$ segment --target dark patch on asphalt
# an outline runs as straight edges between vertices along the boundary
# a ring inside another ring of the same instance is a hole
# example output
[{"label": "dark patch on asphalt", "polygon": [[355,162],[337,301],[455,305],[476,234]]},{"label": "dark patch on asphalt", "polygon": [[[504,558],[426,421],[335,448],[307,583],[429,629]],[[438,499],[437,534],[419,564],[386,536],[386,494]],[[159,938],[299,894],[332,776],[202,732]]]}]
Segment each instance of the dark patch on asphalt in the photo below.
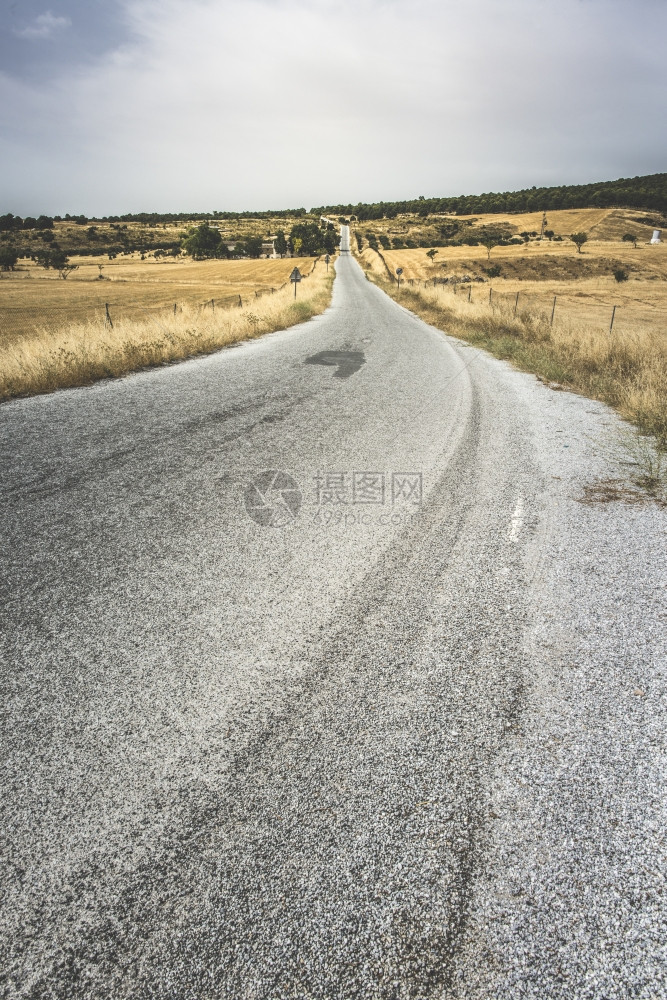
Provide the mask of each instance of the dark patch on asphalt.
[{"label": "dark patch on asphalt", "polygon": [[363,352],[359,351],[335,350],[326,350],[305,359],[305,364],[319,365],[336,367],[338,369],[334,373],[334,377],[339,378],[348,378],[360,369],[366,360]]},{"label": "dark patch on asphalt", "polygon": [[[248,437],[256,429],[285,420],[296,407],[310,398],[310,394],[297,397],[283,396],[258,400],[246,405],[239,405],[216,411],[185,421],[171,429],[171,434],[164,434],[163,428],[157,428],[154,436],[136,446],[101,455],[94,460],[84,456],[85,466],[69,473],[63,472],[59,465],[47,471],[39,478],[29,483],[3,489],[0,495],[0,505],[11,503],[17,495],[25,499],[43,500],[97,481],[102,477],[118,471],[128,464],[128,459],[133,458],[137,469],[148,467],[158,442],[163,451],[182,437],[198,433],[209,433],[224,424],[280,402],[285,404],[272,412],[240,424],[226,433],[215,435],[212,446],[219,448],[230,441]],[[95,441],[95,447],[102,447],[103,437]]]}]

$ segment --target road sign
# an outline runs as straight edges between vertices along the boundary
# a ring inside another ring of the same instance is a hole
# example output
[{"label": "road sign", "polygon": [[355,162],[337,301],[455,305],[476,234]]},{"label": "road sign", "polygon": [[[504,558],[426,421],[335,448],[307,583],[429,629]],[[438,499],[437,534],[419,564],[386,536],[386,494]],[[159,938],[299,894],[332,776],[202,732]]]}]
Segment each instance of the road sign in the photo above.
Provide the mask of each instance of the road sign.
[{"label": "road sign", "polygon": [[290,277],[290,281],[294,284],[294,296],[296,300],[297,284],[302,280],[302,276],[298,268],[299,267],[295,267],[291,273]]},{"label": "road sign", "polygon": [[403,268],[400,267],[396,269],[396,274],[400,276],[403,272]]}]

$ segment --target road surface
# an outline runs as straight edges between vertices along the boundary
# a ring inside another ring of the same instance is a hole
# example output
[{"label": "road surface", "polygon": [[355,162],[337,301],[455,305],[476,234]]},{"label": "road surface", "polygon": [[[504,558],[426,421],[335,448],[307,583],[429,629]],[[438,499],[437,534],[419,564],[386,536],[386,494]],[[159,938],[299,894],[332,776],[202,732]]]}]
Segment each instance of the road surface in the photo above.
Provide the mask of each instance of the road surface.
[{"label": "road surface", "polygon": [[667,996],[664,836],[665,511],[654,504],[582,503],[587,485],[630,472],[617,418],[600,404],[546,386],[430,328],[371,286],[349,254],[341,255],[330,310],[302,326],[175,366],[0,407],[3,638],[1,996],[9,998],[258,998],[472,998],[652,998]]}]

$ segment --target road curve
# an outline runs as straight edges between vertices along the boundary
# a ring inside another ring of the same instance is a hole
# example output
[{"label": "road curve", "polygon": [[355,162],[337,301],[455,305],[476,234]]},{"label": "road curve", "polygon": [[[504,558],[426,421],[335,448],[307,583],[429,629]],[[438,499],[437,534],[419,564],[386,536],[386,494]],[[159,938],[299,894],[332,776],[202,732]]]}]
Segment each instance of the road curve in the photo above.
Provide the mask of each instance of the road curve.
[{"label": "road curve", "polygon": [[582,504],[586,485],[628,474],[617,418],[600,404],[549,388],[426,325],[367,282],[355,260],[341,254],[331,308],[304,325],[179,365],[0,407],[3,743],[1,766],[3,861],[0,908],[0,980],[4,998],[41,998],[327,998],[653,998],[667,995],[664,888],[665,511],[654,504]]}]

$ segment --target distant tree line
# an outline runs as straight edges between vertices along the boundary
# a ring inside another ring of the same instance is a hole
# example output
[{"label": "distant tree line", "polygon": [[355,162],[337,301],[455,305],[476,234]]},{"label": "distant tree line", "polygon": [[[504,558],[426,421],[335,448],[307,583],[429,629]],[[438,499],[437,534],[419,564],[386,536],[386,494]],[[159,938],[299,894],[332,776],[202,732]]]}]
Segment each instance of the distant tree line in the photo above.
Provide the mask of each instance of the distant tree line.
[{"label": "distant tree line", "polygon": [[333,214],[340,216],[356,217],[359,222],[394,217],[400,214],[415,214],[425,217],[432,214],[467,215],[494,213],[506,214],[564,209],[597,207],[602,208],[624,207],[667,212],[667,174],[663,173],[591,184],[523,189],[519,191],[443,198],[420,198],[404,201],[330,205],[310,209],[313,214]]},{"label": "distant tree line", "polygon": [[135,222],[150,225],[187,222],[222,221],[280,218],[287,219],[332,214],[346,221],[353,216],[359,221],[396,217],[399,213],[425,216],[432,214],[465,215],[493,213],[519,213],[532,211],[595,207],[605,208],[622,207],[650,210],[662,213],[667,211],[667,174],[662,173],[579,185],[567,185],[524,189],[519,191],[429,198],[420,195],[417,199],[392,202],[364,203],[315,207],[308,212],[305,208],[235,212],[221,211],[185,213],[130,213],[90,219],[84,215],[71,215],[22,219],[9,213],[0,217],[0,231],[35,228],[40,229],[52,228],[54,222],[68,221],[82,226],[95,221],[112,223]]},{"label": "distant tree line", "polygon": [[0,231],[15,231],[23,229],[40,229],[53,228],[54,222],[69,222],[79,225],[86,225],[90,222],[123,223],[132,222],[150,225],[212,220],[230,221],[239,220],[263,220],[273,218],[302,218],[309,214],[305,208],[255,212],[226,212],[222,211],[187,213],[132,213],[99,217],[88,217],[83,214],[47,217],[41,214],[37,219],[30,217],[22,218],[11,213],[0,216]]},{"label": "distant tree line", "polygon": [[7,214],[0,216],[0,232],[14,232],[22,230],[42,230],[53,229],[54,219],[45,215],[41,215],[37,218],[27,217],[23,219],[8,212]]}]

